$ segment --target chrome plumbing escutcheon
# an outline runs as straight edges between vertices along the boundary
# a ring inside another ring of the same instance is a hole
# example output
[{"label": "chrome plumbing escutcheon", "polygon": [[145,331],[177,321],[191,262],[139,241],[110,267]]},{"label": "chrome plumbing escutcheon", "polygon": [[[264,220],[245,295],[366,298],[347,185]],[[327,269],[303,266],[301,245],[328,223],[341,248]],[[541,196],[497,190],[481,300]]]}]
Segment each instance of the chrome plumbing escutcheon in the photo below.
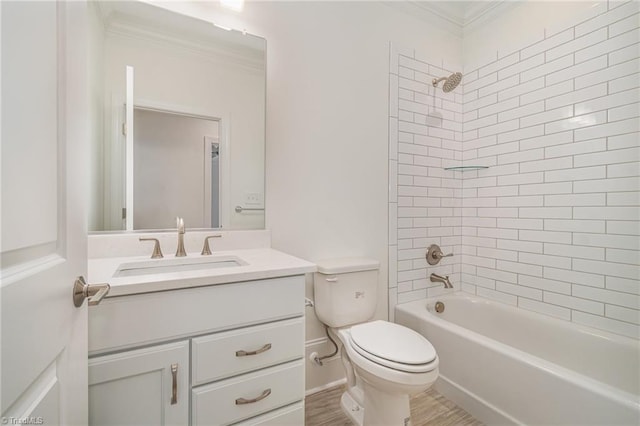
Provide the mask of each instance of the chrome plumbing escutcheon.
[{"label": "chrome plumbing escutcheon", "polygon": [[426,259],[429,265],[435,265],[439,263],[442,258],[447,257],[452,257],[454,253],[450,253],[445,255],[437,244],[432,244],[428,249],[426,256]]}]

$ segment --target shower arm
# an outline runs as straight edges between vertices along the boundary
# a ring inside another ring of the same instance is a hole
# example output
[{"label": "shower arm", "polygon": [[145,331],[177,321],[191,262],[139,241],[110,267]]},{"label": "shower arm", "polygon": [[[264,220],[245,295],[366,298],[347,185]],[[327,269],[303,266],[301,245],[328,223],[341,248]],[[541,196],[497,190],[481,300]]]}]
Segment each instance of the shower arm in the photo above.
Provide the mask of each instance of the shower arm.
[{"label": "shower arm", "polygon": [[432,84],[435,88],[438,84],[438,83],[444,80],[447,80],[448,77],[443,77],[439,78],[435,78],[432,80]]}]

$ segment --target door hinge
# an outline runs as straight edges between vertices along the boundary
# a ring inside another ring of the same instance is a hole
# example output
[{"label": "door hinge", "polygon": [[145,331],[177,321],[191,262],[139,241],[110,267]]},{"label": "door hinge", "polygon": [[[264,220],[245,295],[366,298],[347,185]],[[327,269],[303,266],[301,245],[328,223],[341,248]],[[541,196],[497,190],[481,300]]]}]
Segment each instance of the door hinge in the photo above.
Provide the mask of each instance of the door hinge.
[{"label": "door hinge", "polygon": [[127,123],[123,123],[122,126],[122,132],[123,136],[127,137]]},{"label": "door hinge", "polygon": [[126,212],[126,208],[122,208],[122,218],[123,220],[126,219],[127,216]]}]

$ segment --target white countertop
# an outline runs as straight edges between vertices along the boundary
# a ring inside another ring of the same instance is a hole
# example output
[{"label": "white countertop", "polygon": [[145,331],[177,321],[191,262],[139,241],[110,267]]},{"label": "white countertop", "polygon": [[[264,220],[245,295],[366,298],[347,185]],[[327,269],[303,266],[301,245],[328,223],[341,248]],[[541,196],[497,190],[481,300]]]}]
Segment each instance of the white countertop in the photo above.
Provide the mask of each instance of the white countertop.
[{"label": "white countertop", "polygon": [[[89,282],[94,284],[101,283],[109,283],[111,287],[107,297],[111,297],[212,285],[304,274],[316,271],[316,265],[306,261],[270,248],[221,251],[214,252],[213,256],[236,256],[248,264],[244,265],[220,268],[173,272],[122,277],[113,276],[120,265],[125,263],[150,261],[149,256],[110,257],[89,259]],[[198,253],[188,253],[188,258],[204,258]],[[174,256],[166,256],[166,260]]]}]

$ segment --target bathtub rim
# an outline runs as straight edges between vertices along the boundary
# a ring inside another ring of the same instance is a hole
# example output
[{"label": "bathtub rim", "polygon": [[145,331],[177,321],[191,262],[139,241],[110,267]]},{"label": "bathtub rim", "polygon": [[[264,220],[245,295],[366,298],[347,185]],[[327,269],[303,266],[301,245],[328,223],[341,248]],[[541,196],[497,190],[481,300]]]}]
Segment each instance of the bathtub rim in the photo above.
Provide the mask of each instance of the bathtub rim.
[{"label": "bathtub rim", "polygon": [[437,296],[395,305],[395,312],[402,311],[407,314],[418,317],[427,316],[437,325],[442,327],[446,331],[461,335],[475,343],[486,346],[493,350],[501,352],[530,366],[542,368],[548,373],[556,377],[564,379],[578,386],[585,388],[602,397],[608,398],[632,410],[640,411],[640,394],[635,394],[589,377],[581,373],[551,362],[542,358],[473,331],[439,317],[427,308],[427,304],[452,298],[464,298],[515,309],[536,319],[540,317],[546,320],[552,320],[568,324],[572,328],[576,327],[590,333],[594,331],[626,340],[633,344],[634,339],[619,335],[569,322],[556,318],[514,307],[513,306],[459,291],[450,294]]},{"label": "bathtub rim", "polygon": [[[556,316],[548,315],[533,311],[510,304],[460,291],[449,293],[396,305],[396,307],[422,301],[431,301],[436,302],[454,298],[459,299],[461,298],[497,306],[502,309],[513,310],[524,316],[541,320],[545,322],[551,322],[557,324],[561,327],[567,329],[575,329],[582,333],[593,335],[611,340],[624,345],[640,345],[640,340],[627,336],[615,333],[605,330],[565,320]],[[435,318],[441,319],[431,311],[427,309]]]}]

